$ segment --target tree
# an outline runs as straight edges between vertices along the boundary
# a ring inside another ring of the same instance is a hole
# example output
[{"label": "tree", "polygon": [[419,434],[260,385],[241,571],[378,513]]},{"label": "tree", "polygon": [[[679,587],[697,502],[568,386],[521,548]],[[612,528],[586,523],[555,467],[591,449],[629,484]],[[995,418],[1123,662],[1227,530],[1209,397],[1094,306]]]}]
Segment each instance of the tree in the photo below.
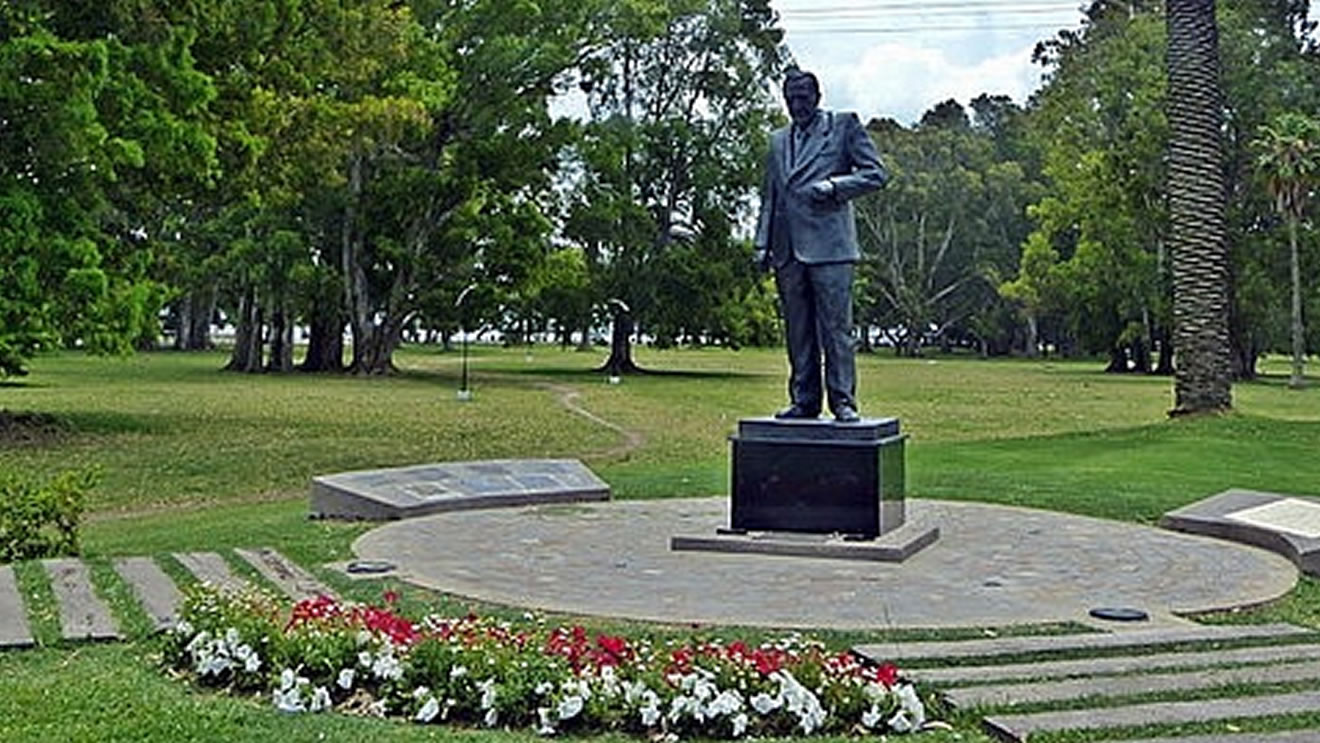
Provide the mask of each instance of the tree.
[{"label": "tree", "polygon": [[1168,47],[1168,117],[1170,128],[1168,181],[1170,224],[1168,240],[1173,266],[1175,347],[1178,355],[1175,377],[1175,405],[1170,415],[1220,411],[1231,408],[1231,369],[1228,330],[1228,298],[1229,278],[1225,219],[1226,197],[1223,170],[1223,99],[1220,85],[1218,39],[1214,0],[1169,0],[1167,7]]},{"label": "tree", "polygon": [[1320,121],[1300,113],[1285,113],[1275,118],[1271,124],[1261,128],[1257,145],[1260,151],[1257,163],[1266,180],[1268,190],[1280,215],[1286,220],[1288,228],[1291,299],[1290,307],[1292,363],[1289,386],[1296,389],[1304,386],[1305,337],[1302,307],[1302,285],[1298,241],[1298,227],[1306,215],[1309,199],[1320,181]]},{"label": "tree", "polygon": [[957,328],[969,335],[984,335],[985,329],[968,322],[986,311],[996,302],[990,276],[1013,270],[1020,245],[1027,231],[1022,212],[1033,193],[1019,162],[1000,159],[994,135],[988,128],[973,128],[960,104],[948,100],[928,112],[914,130],[878,123],[870,129],[893,177],[883,192],[860,200],[856,205],[863,258],[858,267],[860,322],[897,332],[896,348],[900,354],[919,355],[923,343],[937,338],[944,344]]},{"label": "tree", "polygon": [[[674,0],[664,4],[638,1],[612,4],[604,48],[584,62],[581,82],[591,114],[582,138],[570,154],[579,168],[563,233],[567,241],[584,249],[599,293],[614,311],[611,354],[603,367],[617,373],[638,370],[630,354],[635,321],[666,336],[720,334],[720,309],[753,288],[750,247],[733,240],[739,217],[750,213],[774,112],[770,87],[780,68],[780,33],[767,0]],[[682,329],[665,307],[697,310]]]}]

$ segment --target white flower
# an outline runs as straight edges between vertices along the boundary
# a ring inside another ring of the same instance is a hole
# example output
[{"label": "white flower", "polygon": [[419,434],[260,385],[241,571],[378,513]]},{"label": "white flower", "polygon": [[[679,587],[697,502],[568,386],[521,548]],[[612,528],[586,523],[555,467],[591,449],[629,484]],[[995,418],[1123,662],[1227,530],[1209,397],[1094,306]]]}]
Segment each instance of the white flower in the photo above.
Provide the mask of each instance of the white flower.
[{"label": "white flower", "polygon": [[185,636],[191,636],[194,630],[193,625],[186,620],[182,618],[178,620],[173,629],[173,633]]},{"label": "white flower", "polygon": [[305,712],[306,708],[301,698],[300,690],[296,686],[292,686],[288,688],[282,688],[273,692],[272,697],[274,706],[282,712],[289,713]]},{"label": "white flower", "polygon": [[435,719],[440,711],[440,705],[435,697],[430,697],[423,705],[415,715],[414,720],[423,723],[428,723]]},{"label": "white flower", "polygon": [[861,719],[861,724],[867,728],[872,728],[879,723],[882,717],[878,707],[873,704],[867,711],[862,714]]},{"label": "white flower", "polygon": [[498,720],[498,710],[493,707],[488,709],[484,717],[484,724],[488,727],[495,727]]},{"label": "white flower", "polygon": [[552,735],[556,732],[551,715],[551,710],[547,707],[538,707],[537,714],[539,723],[537,727],[537,734],[544,736]]},{"label": "white flower", "polygon": [[394,656],[391,648],[388,647],[377,656],[371,667],[372,673],[377,679],[396,680],[402,677],[403,671],[402,665]]},{"label": "white flower", "polygon": [[778,696],[772,697],[767,694],[762,692],[755,695],[751,698],[751,705],[757,712],[763,715],[767,715],[771,712],[780,707],[782,703],[782,697]]},{"label": "white flower", "polygon": [[280,690],[286,690],[295,686],[296,680],[295,672],[290,668],[286,668],[281,672],[280,681]]},{"label": "white flower", "polygon": [[222,655],[218,654],[207,654],[203,656],[197,667],[198,673],[203,676],[210,675],[219,675],[230,668],[232,664],[228,657]]},{"label": "white flower", "polygon": [[387,703],[385,699],[380,699],[372,702],[368,707],[368,713],[374,716],[384,718],[386,714],[386,707]]},{"label": "white flower", "polygon": [[878,703],[884,699],[889,693],[888,689],[878,682],[871,681],[866,683],[863,689],[863,693],[866,698],[873,703]]},{"label": "white flower", "polygon": [[340,688],[347,690],[351,689],[356,675],[356,670],[352,668],[344,668],[339,672],[336,683]]},{"label": "white flower", "polygon": [[919,698],[912,684],[902,684],[894,689],[894,693],[898,696],[900,703],[900,709],[888,722],[889,727],[898,732],[903,733],[918,729],[926,722],[924,705]]},{"label": "white flower", "polygon": [[480,702],[480,709],[487,710],[493,708],[496,699],[497,693],[495,685],[495,679],[491,678],[483,681],[478,684],[478,688],[483,693]]},{"label": "white flower", "polygon": [[449,674],[451,679],[456,679],[466,675],[468,671],[463,665],[457,665],[452,667]]},{"label": "white flower", "polygon": [[580,713],[584,706],[584,701],[581,696],[571,695],[562,699],[559,704],[557,710],[558,720],[564,720],[571,719]]},{"label": "white flower", "polygon": [[317,686],[314,690],[309,708],[311,712],[319,712],[330,709],[333,705],[332,700],[328,691],[325,687]]},{"label": "white flower", "polygon": [[639,709],[642,723],[647,728],[654,726],[659,720],[661,712],[656,704],[649,704]]},{"label": "white flower", "polygon": [[548,681],[543,681],[535,687],[535,693],[539,696],[544,696],[550,694],[554,689],[554,684]]},{"label": "white flower", "polygon": [[259,670],[261,663],[259,656],[254,651],[244,659],[244,668],[246,672],[253,673]]},{"label": "white flower", "polygon": [[225,631],[225,644],[232,648],[238,646],[241,640],[238,630],[236,628],[230,627]]},{"label": "white flower", "polygon": [[746,730],[749,720],[747,714],[741,712],[732,719],[732,733],[733,737],[741,737]]},{"label": "white flower", "polygon": [[419,700],[426,696],[430,693],[430,688],[423,685],[415,688],[412,693],[412,699]]},{"label": "white flower", "polygon": [[193,653],[206,644],[210,640],[210,635],[208,631],[203,630],[191,639],[189,643],[185,646],[185,650],[190,653]]},{"label": "white flower", "polygon": [[359,665],[370,668],[372,666],[373,662],[372,654],[368,651],[361,651],[358,655],[358,661]]},{"label": "white flower", "polygon": [[716,698],[707,705],[705,712],[707,717],[713,718],[734,713],[740,711],[743,706],[743,701],[738,692],[731,690],[725,690],[719,694]]}]

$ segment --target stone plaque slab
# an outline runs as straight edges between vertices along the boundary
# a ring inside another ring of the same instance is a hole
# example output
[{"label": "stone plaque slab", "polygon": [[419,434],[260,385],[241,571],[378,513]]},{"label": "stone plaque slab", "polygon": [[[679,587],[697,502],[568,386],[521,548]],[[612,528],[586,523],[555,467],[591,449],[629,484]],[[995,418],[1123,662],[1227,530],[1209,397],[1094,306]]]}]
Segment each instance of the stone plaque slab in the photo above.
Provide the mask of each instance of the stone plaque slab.
[{"label": "stone plaque slab", "polygon": [[57,558],[40,561],[50,577],[52,590],[57,600],[62,638],[70,640],[101,640],[116,639],[120,637],[109,607],[93,591],[87,566],[79,560],[71,558]]},{"label": "stone plaque slab", "polygon": [[1285,498],[1280,500],[1226,514],[1226,518],[1262,528],[1269,529],[1311,539],[1320,538],[1320,503],[1294,498]]},{"label": "stone plaque slab", "polygon": [[270,548],[242,549],[236,548],[235,552],[243,559],[295,601],[315,598],[319,596],[335,597],[335,593],[329,588],[305,570],[274,549]]},{"label": "stone plaque slab", "polygon": [[0,648],[13,647],[30,647],[35,643],[27,620],[25,606],[16,582],[12,567],[8,565],[0,565]]},{"label": "stone plaque slab", "polygon": [[200,581],[208,583],[224,591],[241,592],[248,589],[250,585],[247,581],[234,574],[229,565],[220,554],[213,552],[190,552],[186,553],[173,553],[173,557]]},{"label": "stone plaque slab", "polygon": [[116,560],[114,566],[119,575],[127,581],[157,630],[168,629],[176,623],[178,610],[182,603],[182,595],[170,577],[150,557],[129,557]]},{"label": "stone plaque slab", "polygon": [[1300,570],[1313,576],[1320,576],[1320,498],[1236,489],[1231,489],[1164,514],[1159,523],[1165,528],[1249,544],[1275,552],[1291,560]]},{"label": "stone plaque slab", "polygon": [[436,463],[409,467],[341,473],[316,477],[311,481],[310,514],[315,517],[379,520],[406,518],[446,511],[570,502],[610,500],[610,486],[576,460],[546,460],[531,459]]}]

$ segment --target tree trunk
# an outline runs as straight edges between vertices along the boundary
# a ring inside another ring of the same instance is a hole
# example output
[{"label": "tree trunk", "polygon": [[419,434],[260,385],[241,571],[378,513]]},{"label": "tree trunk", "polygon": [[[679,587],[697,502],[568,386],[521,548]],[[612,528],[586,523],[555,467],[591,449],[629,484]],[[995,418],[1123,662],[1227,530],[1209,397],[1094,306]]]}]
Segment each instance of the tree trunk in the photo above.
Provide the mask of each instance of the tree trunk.
[{"label": "tree trunk", "polygon": [[268,361],[265,369],[269,372],[287,373],[293,371],[293,322],[286,308],[280,305],[272,313],[270,325],[270,352]]},{"label": "tree trunk", "polygon": [[1038,317],[1035,312],[1031,312],[1027,317],[1026,356],[1033,359],[1040,357],[1039,338],[1039,322]]},{"label": "tree trunk", "polygon": [[343,337],[344,321],[342,315],[337,308],[315,308],[310,320],[307,352],[303,362],[299,369],[305,372],[340,372],[344,371],[343,352]]},{"label": "tree trunk", "polygon": [[1105,369],[1105,373],[1125,373],[1129,372],[1127,355],[1123,346],[1116,345],[1109,348],[1109,362]]},{"label": "tree trunk", "polygon": [[1302,309],[1302,293],[1297,228],[1298,219],[1294,217],[1288,218],[1290,245],[1291,298],[1291,330],[1292,360],[1289,387],[1293,389],[1301,389],[1305,384],[1304,372],[1305,356],[1305,342]]},{"label": "tree trunk", "polygon": [[255,288],[247,286],[240,295],[236,328],[235,343],[231,353],[231,357],[224,370],[251,373],[260,372],[262,368],[263,342],[262,338],[263,322],[263,313],[256,296]]},{"label": "tree trunk", "polygon": [[634,328],[634,321],[630,313],[620,310],[616,310],[613,317],[610,355],[606,361],[599,369],[613,376],[642,372],[641,368],[637,366],[632,357],[632,336]]},{"label": "tree trunk", "polygon": [[1169,244],[1173,269],[1175,344],[1178,360],[1175,376],[1175,405],[1170,415],[1226,410],[1231,407],[1231,370],[1228,336],[1228,266],[1226,239],[1222,134],[1223,112],[1214,0],[1169,0],[1167,7],[1168,41],[1168,121],[1171,126],[1168,183],[1170,214]]},{"label": "tree trunk", "polygon": [[174,346],[176,350],[189,351],[208,350],[214,347],[210,334],[211,320],[214,314],[217,300],[216,291],[212,288],[192,291],[179,300],[177,305],[178,321]]}]

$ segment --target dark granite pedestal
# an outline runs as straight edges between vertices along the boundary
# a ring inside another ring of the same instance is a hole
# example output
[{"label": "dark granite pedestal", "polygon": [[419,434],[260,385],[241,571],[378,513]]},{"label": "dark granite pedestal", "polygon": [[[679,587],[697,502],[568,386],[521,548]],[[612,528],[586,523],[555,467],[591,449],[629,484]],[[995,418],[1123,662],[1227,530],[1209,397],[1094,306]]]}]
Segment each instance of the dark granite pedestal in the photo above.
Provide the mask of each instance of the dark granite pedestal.
[{"label": "dark granite pedestal", "polygon": [[901,561],[938,539],[939,529],[926,524],[905,525],[904,447],[907,436],[900,432],[897,418],[866,419],[845,425],[828,420],[781,420],[770,418],[741,419],[736,435],[732,435],[732,478],[730,524],[712,537],[676,536],[671,539],[671,549],[740,552],[889,561]]},{"label": "dark granite pedestal", "polygon": [[741,419],[737,434],[732,436],[732,529],[819,533],[839,533],[872,539],[903,524],[905,516],[904,434],[900,433],[897,418],[867,419],[852,424],[839,424],[826,420],[779,420],[771,418]]}]

